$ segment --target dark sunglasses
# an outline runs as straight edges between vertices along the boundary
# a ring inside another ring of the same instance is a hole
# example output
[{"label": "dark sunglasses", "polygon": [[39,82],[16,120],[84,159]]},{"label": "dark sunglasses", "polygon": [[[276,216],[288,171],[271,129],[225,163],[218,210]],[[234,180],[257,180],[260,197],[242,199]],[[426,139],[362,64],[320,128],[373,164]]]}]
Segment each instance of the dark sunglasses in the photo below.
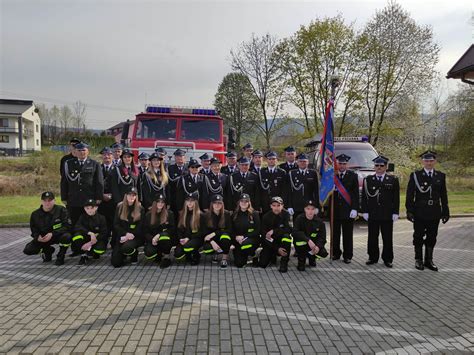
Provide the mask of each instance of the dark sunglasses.
[{"label": "dark sunglasses", "polygon": [[385,167],[385,164],[375,164],[375,167]]}]

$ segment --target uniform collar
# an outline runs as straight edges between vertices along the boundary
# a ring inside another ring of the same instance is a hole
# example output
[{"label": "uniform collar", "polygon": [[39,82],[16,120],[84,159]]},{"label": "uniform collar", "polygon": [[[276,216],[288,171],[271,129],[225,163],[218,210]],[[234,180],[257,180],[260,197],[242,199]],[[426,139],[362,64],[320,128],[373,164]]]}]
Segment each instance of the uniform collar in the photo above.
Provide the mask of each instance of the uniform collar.
[{"label": "uniform collar", "polygon": [[385,178],[386,174],[385,173],[381,175],[374,174],[376,175],[374,176],[378,179],[380,175],[382,178],[382,182]]},{"label": "uniform collar", "polygon": [[430,171],[431,172],[433,176],[434,174],[434,169],[428,170],[424,168],[423,169],[426,175],[429,175]]}]

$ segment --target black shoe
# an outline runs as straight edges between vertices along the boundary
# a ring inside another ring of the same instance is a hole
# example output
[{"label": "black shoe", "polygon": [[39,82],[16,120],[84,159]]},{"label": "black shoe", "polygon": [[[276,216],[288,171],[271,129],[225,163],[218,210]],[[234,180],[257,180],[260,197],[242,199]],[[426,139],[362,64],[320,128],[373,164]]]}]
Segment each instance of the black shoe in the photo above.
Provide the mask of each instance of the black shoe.
[{"label": "black shoe", "polygon": [[79,259],[78,265],[83,265],[87,264],[88,260],[88,256],[84,255],[82,257],[81,255],[80,261]]},{"label": "black shoe", "polygon": [[298,257],[298,261],[297,268],[298,271],[305,271],[305,267],[306,261],[304,257]]},{"label": "black shoe", "polygon": [[419,270],[424,270],[424,268],[423,261],[420,259],[416,259],[415,264],[415,268]]},{"label": "black shoe", "polygon": [[65,256],[63,255],[58,255],[56,259],[55,264],[56,266],[60,266],[64,264],[64,262]]},{"label": "black shoe", "polygon": [[433,271],[438,271],[438,267],[433,263],[433,252],[434,248],[432,247],[425,247],[425,259],[424,266]]},{"label": "black shoe", "polygon": [[91,253],[92,258],[96,260],[100,258],[100,254],[98,254],[94,252]]},{"label": "black shoe", "polygon": [[316,267],[316,256],[314,255],[309,255],[308,258],[308,263],[310,267]]},{"label": "black shoe", "polygon": [[340,259],[340,256],[333,256],[332,259],[334,261],[336,261]]},{"label": "black shoe", "polygon": [[434,264],[432,260],[425,260],[424,266],[429,269],[433,271],[438,271],[438,267]]},{"label": "black shoe", "polygon": [[198,253],[194,253],[192,254],[191,255],[191,265],[196,266],[194,265],[199,265],[200,261],[200,254]]},{"label": "black shoe", "polygon": [[375,261],[370,259],[366,261],[366,265],[370,265],[375,264],[379,261]]},{"label": "black shoe", "polygon": [[51,262],[52,260],[52,256],[55,250],[54,247],[48,247],[50,248],[45,248],[41,254],[41,256],[43,260],[43,262]]},{"label": "black shoe", "polygon": [[81,255],[83,255],[79,252],[73,252],[68,255],[70,257],[75,257]]},{"label": "black shoe", "polygon": [[228,263],[226,259],[222,259],[224,260],[221,260],[220,267],[222,269],[226,269],[228,267]]},{"label": "black shoe", "polygon": [[351,259],[344,258],[343,262],[346,264],[350,264],[351,263]]},{"label": "black shoe", "polygon": [[218,254],[215,254],[212,256],[211,263],[217,264],[218,262]]},{"label": "black shoe", "polygon": [[287,256],[285,257],[281,257],[280,262],[279,272],[284,273],[286,273],[288,270],[288,262],[289,257]]},{"label": "black shoe", "polygon": [[158,254],[155,258],[155,262],[159,264],[161,263],[162,259],[162,255],[160,254]]},{"label": "black shoe", "polygon": [[260,265],[259,266],[259,261],[258,257],[253,257],[252,260],[252,267],[259,267]]},{"label": "black shoe", "polygon": [[137,263],[138,263],[138,252],[137,250],[131,255],[130,260],[130,261],[132,264]]},{"label": "black shoe", "polygon": [[390,262],[384,262],[384,265],[389,268],[392,268],[393,266],[394,265]]},{"label": "black shoe", "polygon": [[160,264],[160,268],[163,269],[168,268],[171,264],[171,260],[168,258],[163,258]]}]

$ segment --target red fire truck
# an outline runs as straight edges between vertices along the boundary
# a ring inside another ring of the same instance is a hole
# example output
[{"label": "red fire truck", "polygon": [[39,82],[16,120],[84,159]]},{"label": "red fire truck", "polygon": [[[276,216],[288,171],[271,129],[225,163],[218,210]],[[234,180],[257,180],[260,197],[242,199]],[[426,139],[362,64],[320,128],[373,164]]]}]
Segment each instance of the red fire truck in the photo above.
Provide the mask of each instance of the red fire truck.
[{"label": "red fire truck", "polygon": [[232,130],[229,130],[229,138],[223,134],[223,120],[216,109],[171,107],[148,105],[144,112],[137,114],[134,124],[125,124],[122,133],[122,142],[129,147],[139,153],[143,152],[152,153],[156,147],[166,148],[170,161],[172,157],[172,153],[178,148],[185,150],[188,158],[192,157],[197,158],[206,152],[211,154],[224,162],[225,158],[226,146],[231,150],[235,145]]}]

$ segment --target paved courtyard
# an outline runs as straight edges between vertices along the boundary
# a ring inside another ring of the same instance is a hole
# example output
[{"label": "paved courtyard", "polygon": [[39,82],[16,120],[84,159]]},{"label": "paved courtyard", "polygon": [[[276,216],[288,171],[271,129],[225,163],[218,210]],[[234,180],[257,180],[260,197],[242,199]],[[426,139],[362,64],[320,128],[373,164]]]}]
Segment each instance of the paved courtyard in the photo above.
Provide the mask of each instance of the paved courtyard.
[{"label": "paved courtyard", "polygon": [[109,255],[86,266],[77,266],[77,259],[66,258],[66,265],[60,267],[42,263],[39,256],[27,257],[22,254],[22,248],[29,238],[27,229],[0,229],[0,353],[190,353],[232,354],[303,353],[309,354],[336,353],[404,354],[421,353],[474,353],[474,218],[457,218],[441,226],[434,259],[441,272],[415,270],[411,242],[411,224],[405,221],[397,222],[394,236],[395,252],[394,269],[387,269],[382,263],[369,267],[365,265],[367,232],[365,225],[358,225],[355,232],[355,254],[352,265],[324,260],[318,266],[303,273],[296,271],[296,259],[292,258],[289,272],[282,276],[275,266],[265,269],[250,268],[221,270],[207,259],[197,267],[174,264],[164,271],[140,258],[139,265],[115,269],[110,266]]}]

